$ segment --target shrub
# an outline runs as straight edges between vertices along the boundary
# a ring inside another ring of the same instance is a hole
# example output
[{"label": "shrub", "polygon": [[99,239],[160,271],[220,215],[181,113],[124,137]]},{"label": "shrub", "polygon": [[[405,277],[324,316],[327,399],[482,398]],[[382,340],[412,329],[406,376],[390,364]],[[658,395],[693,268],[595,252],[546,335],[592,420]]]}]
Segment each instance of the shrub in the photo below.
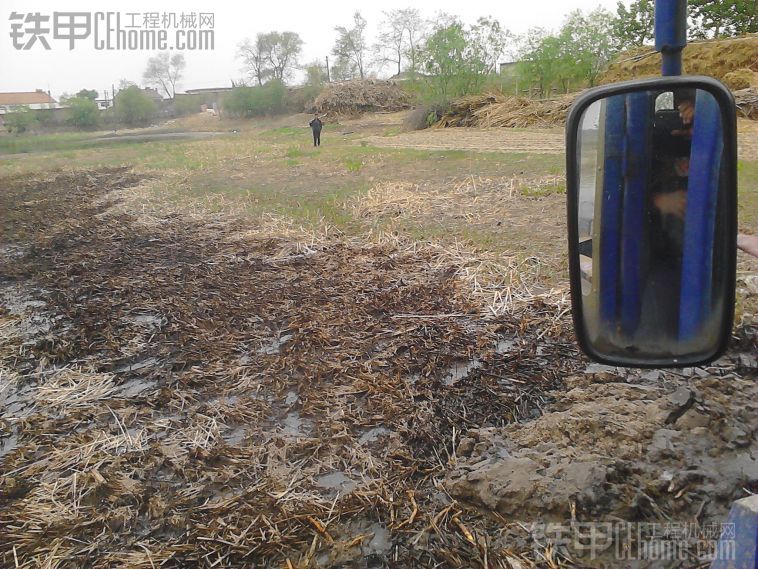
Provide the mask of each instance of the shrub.
[{"label": "shrub", "polygon": [[201,111],[201,107],[205,102],[203,95],[184,95],[182,96],[177,96],[173,102],[173,109],[175,116],[183,116],[198,113]]},{"label": "shrub", "polygon": [[134,85],[122,90],[116,95],[115,102],[116,115],[121,122],[130,125],[134,125],[149,124],[155,117],[157,113],[155,103],[136,86]]},{"label": "shrub", "polygon": [[98,125],[100,119],[98,106],[96,102],[89,98],[80,97],[76,97],[68,100],[69,110],[68,122],[72,125],[81,128],[91,128]]},{"label": "shrub", "polygon": [[9,133],[21,134],[31,129],[38,124],[38,119],[36,115],[26,107],[22,107],[17,110],[6,114],[4,117],[4,121],[5,127]]},{"label": "shrub", "polygon": [[277,80],[272,80],[264,85],[256,87],[236,87],[224,98],[223,105],[224,110],[231,115],[245,117],[268,115],[282,112],[284,108],[286,89],[282,82]]}]

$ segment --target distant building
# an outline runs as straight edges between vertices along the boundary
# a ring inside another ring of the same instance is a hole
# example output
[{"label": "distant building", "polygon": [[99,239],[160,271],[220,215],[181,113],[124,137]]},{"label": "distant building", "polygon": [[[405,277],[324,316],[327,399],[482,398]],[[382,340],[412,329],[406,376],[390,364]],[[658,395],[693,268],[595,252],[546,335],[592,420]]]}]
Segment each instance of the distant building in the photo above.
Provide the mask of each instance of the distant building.
[{"label": "distant building", "polygon": [[52,109],[61,108],[57,101],[47,92],[41,89],[30,92],[14,92],[0,93],[0,114],[8,113],[23,107],[27,107],[30,109]]},{"label": "distant building", "polygon": [[141,89],[142,93],[146,95],[156,103],[161,103],[164,99],[162,95],[155,88],[146,87]]},{"label": "distant building", "polygon": [[94,100],[97,105],[99,110],[105,110],[113,106],[113,99],[106,96],[105,98],[98,98]]},{"label": "distant building", "polygon": [[516,61],[510,61],[508,62],[503,62],[499,63],[499,71],[500,75],[504,75],[511,76],[515,74],[517,64],[520,62]]},{"label": "distant building", "polygon": [[191,98],[198,103],[198,110],[211,109],[217,111],[222,107],[222,100],[225,95],[232,91],[233,87],[215,87],[213,88],[207,88],[187,89],[184,93],[175,95],[177,99],[186,98]]}]

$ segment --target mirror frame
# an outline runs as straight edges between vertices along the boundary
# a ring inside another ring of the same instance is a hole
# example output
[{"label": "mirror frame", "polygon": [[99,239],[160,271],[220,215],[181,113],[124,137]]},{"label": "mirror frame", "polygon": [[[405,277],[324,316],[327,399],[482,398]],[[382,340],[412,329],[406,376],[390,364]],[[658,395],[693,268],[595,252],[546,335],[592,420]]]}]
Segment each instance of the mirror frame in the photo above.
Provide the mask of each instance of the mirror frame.
[{"label": "mirror frame", "polygon": [[[677,367],[688,367],[706,364],[720,357],[728,346],[732,331],[734,315],[736,276],[737,208],[737,137],[735,100],[728,88],[712,77],[700,76],[674,76],[616,83],[591,89],[577,98],[569,112],[566,125],[567,225],[568,229],[569,263],[572,311],[576,339],[583,352],[593,360],[608,365],[644,368]],[[730,241],[725,261],[727,276],[721,329],[715,349],[705,357],[686,356],[674,358],[664,358],[640,354],[636,359],[608,358],[596,352],[592,347],[584,322],[578,237],[578,214],[579,178],[577,134],[585,110],[596,101],[610,96],[643,90],[683,89],[703,89],[715,97],[721,110],[724,133],[724,162],[727,194],[725,198],[727,233]]]}]

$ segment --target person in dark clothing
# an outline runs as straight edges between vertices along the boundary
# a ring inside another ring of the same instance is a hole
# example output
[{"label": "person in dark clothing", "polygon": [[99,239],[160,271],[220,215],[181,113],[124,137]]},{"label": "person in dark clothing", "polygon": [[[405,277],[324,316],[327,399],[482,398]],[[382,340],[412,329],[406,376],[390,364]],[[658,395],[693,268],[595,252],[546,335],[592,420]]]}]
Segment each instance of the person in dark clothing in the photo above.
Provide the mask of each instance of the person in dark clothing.
[{"label": "person in dark clothing", "polygon": [[314,146],[320,146],[320,136],[323,124],[321,120],[317,116],[311,121],[310,121],[309,125],[312,129],[313,135]]}]

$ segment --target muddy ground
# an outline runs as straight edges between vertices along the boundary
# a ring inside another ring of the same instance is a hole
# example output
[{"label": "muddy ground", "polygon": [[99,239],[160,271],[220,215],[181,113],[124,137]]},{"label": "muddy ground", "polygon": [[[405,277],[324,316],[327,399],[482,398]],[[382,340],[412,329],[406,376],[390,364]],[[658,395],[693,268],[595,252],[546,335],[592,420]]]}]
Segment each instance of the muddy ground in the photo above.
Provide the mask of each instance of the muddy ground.
[{"label": "muddy ground", "polygon": [[[739,323],[730,353],[710,367],[665,371],[633,371],[590,364],[574,346],[565,297],[545,295],[514,304],[509,312],[489,315],[452,258],[435,250],[336,236],[309,242],[272,236],[225,216],[141,215],[128,201],[145,176],[124,167],[3,178],[0,211],[3,234],[0,289],[0,565],[10,567],[498,567],[618,566],[611,543],[592,560],[588,550],[545,533],[545,524],[613,521],[705,524],[722,521],[731,501],[758,490],[757,324],[750,318]],[[708,566],[693,545],[678,566]],[[624,566],[661,566],[636,560]]]}]

